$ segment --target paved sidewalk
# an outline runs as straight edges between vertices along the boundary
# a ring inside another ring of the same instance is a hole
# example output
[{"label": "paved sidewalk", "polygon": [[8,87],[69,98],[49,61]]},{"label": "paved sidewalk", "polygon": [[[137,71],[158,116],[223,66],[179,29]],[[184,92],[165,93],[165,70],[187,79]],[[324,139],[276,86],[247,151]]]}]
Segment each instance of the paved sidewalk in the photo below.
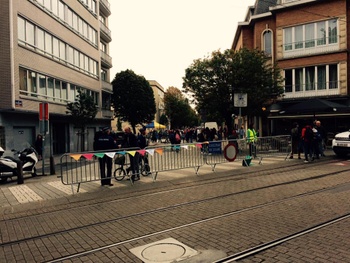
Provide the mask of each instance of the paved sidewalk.
[{"label": "paved sidewalk", "polygon": [[[125,190],[133,191],[133,187],[128,179],[119,182],[112,179],[113,186],[109,187],[105,186],[101,187],[100,181],[90,182],[81,184],[79,191],[77,193],[77,185],[65,185],[61,182],[60,175],[60,156],[54,156],[54,170],[50,166],[50,161],[45,159],[45,175],[42,175],[42,162],[37,163],[37,177],[32,177],[29,175],[24,175],[24,184],[17,184],[17,178],[14,178],[14,181],[3,184],[0,184],[0,208],[4,208],[13,207],[17,205],[69,197],[82,195],[88,193],[106,191],[118,188]],[[214,172],[211,166],[207,165],[201,166],[197,176],[193,168],[169,171],[159,173],[154,183],[151,176],[145,177],[142,176],[140,181],[134,183],[140,185],[148,184],[152,183],[156,186],[168,183],[173,180],[194,181],[203,176],[209,177],[219,173],[232,174],[235,170],[238,173],[255,170],[268,165],[272,165],[271,170],[275,166],[282,166],[289,162],[301,162],[302,160],[295,159],[291,160],[285,160],[283,156],[264,158],[262,164],[258,164],[259,160],[255,158],[252,162],[252,166],[248,167],[242,167],[242,161],[237,160],[230,163],[217,164]],[[334,155],[331,150],[326,152],[327,156]],[[53,170],[56,174],[50,175]]]}]

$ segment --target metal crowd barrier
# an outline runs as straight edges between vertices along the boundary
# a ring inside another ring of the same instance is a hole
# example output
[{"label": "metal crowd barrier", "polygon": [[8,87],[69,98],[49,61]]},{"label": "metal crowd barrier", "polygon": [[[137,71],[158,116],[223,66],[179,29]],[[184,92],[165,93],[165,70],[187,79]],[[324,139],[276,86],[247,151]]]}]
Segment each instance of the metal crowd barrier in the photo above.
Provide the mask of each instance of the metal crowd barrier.
[{"label": "metal crowd barrier", "polygon": [[145,149],[148,154],[148,160],[150,168],[150,171],[152,174],[153,181],[155,181],[159,172],[182,169],[187,168],[194,168],[197,175],[200,167],[205,164],[203,157],[202,143],[193,143],[191,144],[182,144],[170,145],[172,144],[164,145],[150,146]]},{"label": "metal crowd barrier", "polygon": [[[119,165],[115,164],[114,160],[116,156],[125,155],[126,159],[128,159],[130,155],[134,156],[135,154],[139,154],[140,148],[121,148],[119,149],[100,151],[79,153],[67,153],[61,156],[60,161],[60,174],[61,182],[65,185],[71,185],[73,194],[74,192],[74,185],[78,185],[77,192],[79,192],[80,184],[88,182],[99,181],[101,180],[100,168],[99,163],[99,158],[103,158],[106,154],[107,158],[112,158],[112,173],[111,177],[105,177],[108,178],[113,178],[113,173],[115,169],[119,167]],[[124,169],[127,169],[126,164]]]},{"label": "metal crowd barrier", "polygon": [[244,139],[240,139],[195,143],[172,145],[171,144],[150,146],[144,149],[136,148],[118,149],[106,151],[64,154],[61,158],[61,180],[63,184],[72,186],[72,191],[74,192],[73,185],[78,185],[78,192],[81,183],[96,181],[101,180],[99,165],[98,159],[106,155],[110,158],[113,158],[112,165],[112,178],[113,172],[117,167],[114,161],[116,156],[125,155],[125,156],[139,154],[141,157],[147,155],[149,171],[152,175],[153,182],[156,180],[159,172],[189,168],[194,168],[196,175],[201,166],[206,165],[211,165],[213,172],[217,164],[233,161],[242,161],[242,165],[246,166],[250,165],[251,158],[257,158],[260,165],[263,158],[267,158],[275,156],[284,156],[285,161],[291,152],[291,136],[284,135],[282,136],[260,137],[251,145]]}]

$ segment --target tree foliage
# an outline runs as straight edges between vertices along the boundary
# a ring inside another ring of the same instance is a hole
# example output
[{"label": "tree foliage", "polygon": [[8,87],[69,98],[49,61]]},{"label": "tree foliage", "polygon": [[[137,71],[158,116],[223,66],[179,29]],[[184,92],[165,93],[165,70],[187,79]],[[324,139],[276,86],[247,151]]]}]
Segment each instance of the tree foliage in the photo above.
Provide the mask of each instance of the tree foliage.
[{"label": "tree foliage", "polygon": [[232,114],[238,114],[238,108],[234,108],[234,93],[248,93],[248,108],[242,108],[243,114],[250,116],[259,116],[263,114],[262,107],[268,105],[275,99],[283,94],[282,79],[279,69],[275,65],[271,65],[270,60],[262,51],[243,49],[236,51],[229,49],[223,52],[215,51],[208,57],[196,60],[186,69],[183,86],[184,91],[192,97],[196,107],[197,111],[206,115],[207,120],[220,122],[224,120],[231,129],[232,127]]},{"label": "tree foliage", "polygon": [[129,122],[133,129],[134,133],[136,125],[141,124],[148,123],[153,121],[156,110],[154,95],[153,91],[148,81],[142,76],[137,75],[131,70],[127,70],[116,74],[114,80],[112,81],[113,89],[113,94],[112,101],[114,109],[115,116],[119,118],[121,121],[125,121]]},{"label": "tree foliage", "polygon": [[171,127],[172,129],[179,128],[186,126],[197,126],[199,121],[196,113],[191,107],[187,99],[183,95],[180,90],[174,87],[169,87],[164,95],[164,110],[170,121]]},{"label": "tree foliage", "polygon": [[95,103],[94,98],[87,93],[79,89],[75,101],[67,104],[66,109],[67,109],[66,113],[71,115],[75,124],[79,129],[80,127],[81,143],[81,150],[84,151],[84,140],[85,136],[84,135],[86,126],[94,120],[98,111],[98,107]]}]

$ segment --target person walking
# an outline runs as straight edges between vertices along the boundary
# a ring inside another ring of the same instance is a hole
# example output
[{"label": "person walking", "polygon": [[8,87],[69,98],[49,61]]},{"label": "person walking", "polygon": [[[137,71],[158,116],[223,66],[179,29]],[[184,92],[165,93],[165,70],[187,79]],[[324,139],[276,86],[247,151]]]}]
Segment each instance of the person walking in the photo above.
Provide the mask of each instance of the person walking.
[{"label": "person walking", "polygon": [[303,147],[305,159],[304,162],[307,163],[310,161],[313,161],[313,148],[312,150],[313,140],[314,134],[313,133],[312,126],[307,124],[302,130],[301,134],[301,138],[303,142]]},{"label": "person walking", "polygon": [[[94,150],[96,151],[107,150],[115,149],[118,147],[117,146],[113,137],[111,134],[111,131],[110,127],[104,127],[103,129],[95,134],[94,143]],[[99,158],[100,171],[101,179],[101,185],[104,186],[114,186],[111,182],[112,172],[112,163],[113,159],[105,155],[101,158]]]},{"label": "person walking", "polygon": [[[139,148],[138,141],[136,135],[131,132],[131,128],[127,126],[124,130],[124,138],[122,146],[124,148],[135,148],[133,149]],[[132,173],[131,178],[132,182],[139,180],[140,180],[139,161],[139,154],[137,151],[134,156],[130,155],[129,156],[130,164],[130,168]]]},{"label": "person walking", "polygon": [[291,134],[292,150],[289,158],[292,159],[293,159],[293,154],[298,154],[298,159],[301,159],[301,151],[300,146],[301,134],[298,123],[294,122],[296,123],[293,123],[293,126],[291,130]]},{"label": "person walking", "polygon": [[317,120],[315,124],[315,127],[318,132],[318,133],[320,137],[318,140],[318,142],[319,152],[322,157],[325,157],[324,150],[325,150],[325,146],[327,141],[327,133],[325,128],[321,125],[321,121]]},{"label": "person walking", "polygon": [[252,156],[256,157],[256,150],[255,143],[257,140],[257,136],[256,132],[254,128],[254,124],[252,122],[248,127],[246,137],[247,142],[249,145],[249,155]]}]

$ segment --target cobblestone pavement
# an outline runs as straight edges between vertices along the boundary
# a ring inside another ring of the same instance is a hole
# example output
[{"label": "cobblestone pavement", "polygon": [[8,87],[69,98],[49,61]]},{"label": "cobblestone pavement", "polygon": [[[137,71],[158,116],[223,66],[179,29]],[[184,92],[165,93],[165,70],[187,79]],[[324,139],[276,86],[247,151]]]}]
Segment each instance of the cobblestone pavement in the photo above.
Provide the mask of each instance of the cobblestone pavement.
[{"label": "cobblestone pavement", "polygon": [[[21,186],[14,182],[0,185],[1,197],[0,238],[0,262],[175,262],[212,262],[248,251],[253,251],[236,262],[350,262],[350,243],[347,228],[350,223],[349,214],[350,160],[337,160],[331,152],[327,152],[327,157],[305,165],[302,160],[277,158],[266,159],[261,166],[254,159],[252,167],[244,167],[238,162],[218,165],[214,173],[210,167],[201,167],[197,176],[192,169],[160,173],[156,182],[145,176],[132,187],[128,181],[117,182],[111,187],[101,187],[99,182],[82,184],[79,193],[73,193],[69,186],[62,185],[57,175],[40,176],[26,179]],[[252,249],[274,241],[282,242],[257,252]],[[309,231],[316,226],[321,226],[317,231]]]}]

